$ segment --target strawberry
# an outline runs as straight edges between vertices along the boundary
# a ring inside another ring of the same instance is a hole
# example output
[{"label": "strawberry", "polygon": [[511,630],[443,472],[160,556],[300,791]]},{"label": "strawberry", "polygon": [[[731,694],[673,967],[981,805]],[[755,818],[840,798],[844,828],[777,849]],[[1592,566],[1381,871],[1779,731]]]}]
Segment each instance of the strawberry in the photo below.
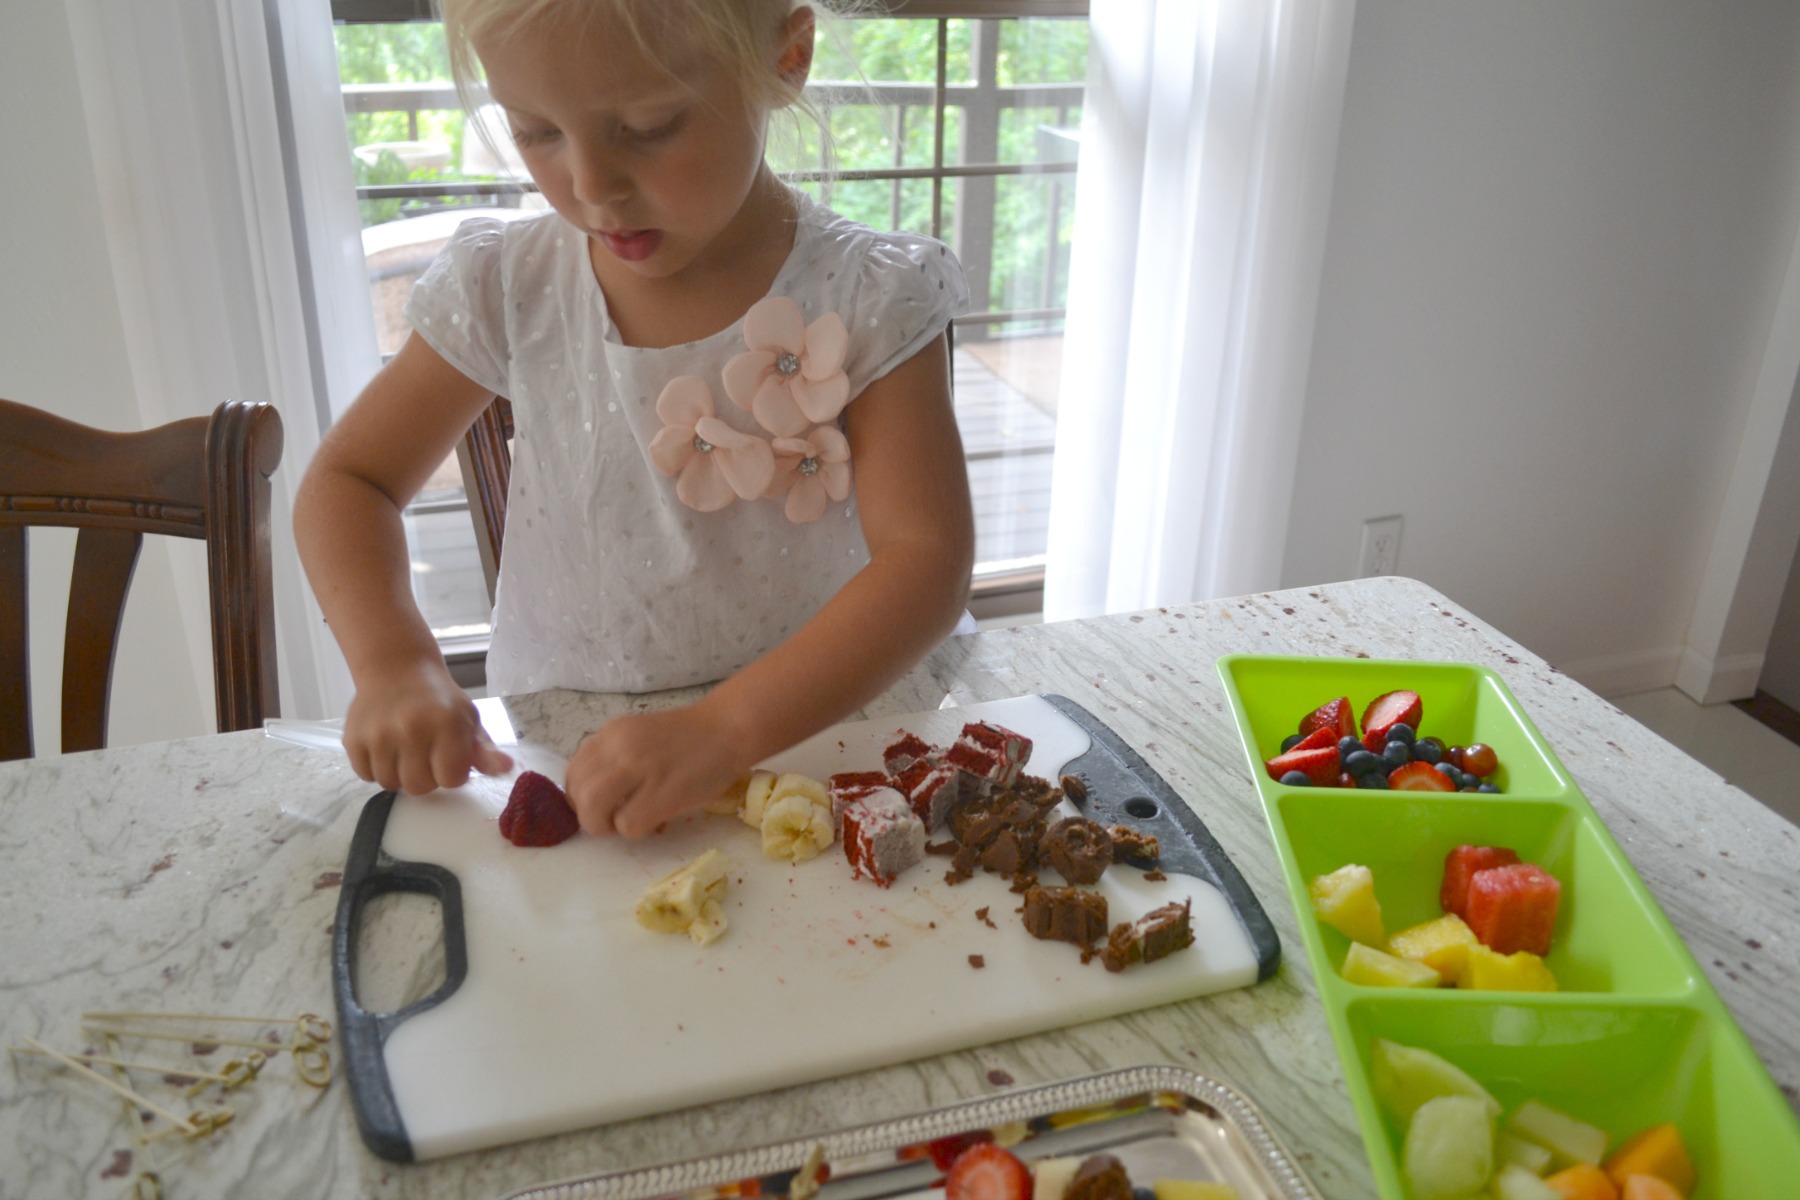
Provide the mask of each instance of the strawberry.
[{"label": "strawberry", "polygon": [[1533,863],[1516,863],[1477,871],[1470,879],[1465,920],[1480,942],[1499,954],[1510,954],[1522,950],[1541,956],[1548,953],[1560,899],[1560,882]]},{"label": "strawberry", "polygon": [[1470,881],[1476,872],[1494,867],[1514,864],[1520,861],[1516,852],[1506,847],[1466,845],[1456,846],[1446,857],[1440,893],[1440,905],[1444,910],[1466,920],[1468,895]]},{"label": "strawberry", "polygon": [[1030,1169],[1012,1152],[994,1143],[985,1143],[965,1149],[951,1165],[945,1179],[945,1200],[1030,1200],[1033,1194],[1033,1179]]},{"label": "strawberry", "polygon": [[1289,750],[1313,750],[1336,746],[1339,739],[1334,728],[1320,727],[1309,732]]},{"label": "strawberry", "polygon": [[1355,714],[1348,697],[1339,697],[1319,707],[1301,721],[1298,728],[1300,733],[1307,734],[1317,729],[1328,728],[1334,732],[1334,741],[1345,736],[1355,736],[1357,732]]},{"label": "strawberry", "polygon": [[1297,747],[1266,761],[1265,765],[1271,777],[1279,782],[1285,773],[1296,770],[1304,773],[1312,784],[1323,786],[1336,786],[1341,769],[1339,755],[1335,746],[1304,750]]},{"label": "strawberry", "polygon": [[557,845],[579,831],[579,822],[562,789],[547,777],[534,771],[526,770],[516,780],[499,822],[501,834],[515,845],[539,847]]},{"label": "strawberry", "polygon": [[1456,786],[1448,777],[1431,765],[1421,761],[1413,761],[1398,767],[1388,775],[1388,785],[1391,790],[1450,792],[1456,791]]},{"label": "strawberry", "polygon": [[1366,746],[1378,754],[1386,743],[1388,731],[1396,724],[1405,723],[1416,732],[1422,717],[1422,701],[1417,693],[1409,690],[1395,690],[1378,695],[1365,709],[1362,719],[1363,738]]}]

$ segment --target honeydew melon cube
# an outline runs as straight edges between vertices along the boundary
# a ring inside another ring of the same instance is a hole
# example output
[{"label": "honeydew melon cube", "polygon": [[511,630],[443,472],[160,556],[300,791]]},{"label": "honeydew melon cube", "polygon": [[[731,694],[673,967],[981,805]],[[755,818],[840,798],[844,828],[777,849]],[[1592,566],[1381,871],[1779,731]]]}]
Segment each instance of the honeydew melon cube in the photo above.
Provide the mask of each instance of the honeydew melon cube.
[{"label": "honeydew melon cube", "polygon": [[1563,1193],[1547,1183],[1535,1173],[1518,1164],[1504,1164],[1494,1175],[1489,1185],[1489,1191],[1494,1200],[1564,1200]]},{"label": "honeydew melon cube", "polygon": [[1521,1104],[1511,1115],[1505,1126],[1510,1132],[1546,1147],[1552,1153],[1552,1165],[1560,1168],[1578,1163],[1599,1164],[1604,1154],[1608,1139],[1604,1130],[1532,1099]]},{"label": "honeydew melon cube", "polygon": [[1356,941],[1351,946],[1343,964],[1342,975],[1347,982],[1367,986],[1436,988],[1442,981],[1438,972],[1426,964],[1394,956]]},{"label": "honeydew melon cube", "polygon": [[1493,1174],[1494,1116],[1477,1097],[1462,1095],[1441,1095],[1426,1101],[1416,1110],[1408,1126],[1402,1154],[1402,1170],[1416,1200],[1455,1200],[1484,1189]]},{"label": "honeydew melon cube", "polygon": [[1461,974],[1470,948],[1480,944],[1474,933],[1456,913],[1447,913],[1440,917],[1408,928],[1392,935],[1388,948],[1393,955],[1430,965],[1446,981],[1455,981]]},{"label": "honeydew melon cube", "polygon": [[1518,1136],[1503,1128],[1496,1136],[1496,1161],[1503,1165],[1518,1165],[1536,1176],[1542,1176],[1549,1171],[1552,1161],[1552,1153],[1548,1148],[1538,1143]]},{"label": "honeydew melon cube", "polygon": [[1080,1156],[1056,1156],[1037,1159],[1031,1163],[1033,1183],[1033,1200],[1062,1200],[1082,1161]]},{"label": "honeydew melon cube", "polygon": [[1501,1105],[1480,1083],[1454,1064],[1430,1051],[1378,1038],[1372,1044],[1371,1065],[1371,1082],[1376,1097],[1401,1126],[1405,1126],[1424,1103],[1439,1096],[1458,1095],[1479,1100],[1490,1117],[1499,1117]]},{"label": "honeydew melon cube", "polygon": [[1240,1200],[1240,1195],[1235,1186],[1228,1183],[1171,1179],[1157,1179],[1152,1182],[1151,1187],[1155,1200]]},{"label": "honeydew melon cube", "polygon": [[1354,941],[1377,947],[1386,943],[1379,904],[1375,896],[1372,872],[1368,866],[1352,863],[1314,878],[1309,885],[1309,893],[1315,915]]},{"label": "honeydew melon cube", "polygon": [[1456,981],[1459,988],[1478,990],[1552,992],[1557,990],[1556,980],[1540,956],[1524,950],[1504,955],[1478,944],[1467,948],[1464,966]]}]

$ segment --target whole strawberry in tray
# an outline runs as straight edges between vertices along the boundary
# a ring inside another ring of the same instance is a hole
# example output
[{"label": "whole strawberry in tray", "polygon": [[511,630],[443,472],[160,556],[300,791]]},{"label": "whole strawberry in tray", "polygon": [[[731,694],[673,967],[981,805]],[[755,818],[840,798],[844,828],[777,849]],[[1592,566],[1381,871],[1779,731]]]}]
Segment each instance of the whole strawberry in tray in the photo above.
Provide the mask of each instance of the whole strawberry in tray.
[{"label": "whole strawberry in tray", "polygon": [[562,789],[552,780],[538,772],[526,770],[517,778],[499,820],[500,834],[515,845],[527,847],[546,847],[561,843],[579,831],[579,822]]}]

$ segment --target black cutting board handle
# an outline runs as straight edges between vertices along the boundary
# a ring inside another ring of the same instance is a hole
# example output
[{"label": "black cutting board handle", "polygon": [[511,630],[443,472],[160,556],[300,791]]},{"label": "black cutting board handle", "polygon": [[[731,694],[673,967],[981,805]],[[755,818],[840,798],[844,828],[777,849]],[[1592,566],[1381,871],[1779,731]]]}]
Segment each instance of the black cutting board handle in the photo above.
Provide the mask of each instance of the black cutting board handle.
[{"label": "black cutting board handle", "polygon": [[[414,1162],[414,1152],[395,1101],[382,1049],[393,1029],[412,1016],[440,1004],[459,989],[467,976],[468,959],[460,883],[453,873],[438,865],[397,860],[379,850],[396,794],[389,789],[371,798],[363,808],[348,854],[333,934],[332,971],[339,1026],[359,1131],[370,1151],[393,1162]],[[366,908],[378,897],[395,892],[422,894],[437,899],[444,924],[445,980],[434,992],[400,1009],[382,1014],[364,1009],[354,991],[357,933]]]},{"label": "black cutting board handle", "polygon": [[1158,837],[1160,867],[1207,880],[1220,889],[1250,939],[1258,964],[1258,982],[1268,979],[1280,965],[1280,943],[1273,924],[1238,869],[1199,816],[1144,759],[1099,718],[1067,697],[1047,693],[1043,698],[1087,732],[1093,744],[1088,752],[1064,765],[1061,772],[1078,777],[1088,786],[1089,796],[1077,805],[1084,815],[1107,825],[1123,824]]}]

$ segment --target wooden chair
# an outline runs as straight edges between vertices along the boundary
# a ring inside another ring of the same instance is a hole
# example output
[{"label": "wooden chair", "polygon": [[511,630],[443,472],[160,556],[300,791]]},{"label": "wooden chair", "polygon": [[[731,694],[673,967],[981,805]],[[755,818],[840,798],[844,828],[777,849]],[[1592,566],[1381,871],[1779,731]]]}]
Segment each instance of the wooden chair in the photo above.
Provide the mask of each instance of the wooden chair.
[{"label": "wooden chair", "polygon": [[118,433],[94,429],[18,403],[0,399],[0,761],[32,756],[26,536],[29,525],[78,528],[64,646],[60,743],[64,753],[105,747],[112,671],[125,600],[145,532],[206,540],[219,731],[254,729],[279,712],[270,540],[270,477],[281,457],[284,436],[278,412],[269,404],[227,401],[209,417],[187,418],[142,432]]}]

